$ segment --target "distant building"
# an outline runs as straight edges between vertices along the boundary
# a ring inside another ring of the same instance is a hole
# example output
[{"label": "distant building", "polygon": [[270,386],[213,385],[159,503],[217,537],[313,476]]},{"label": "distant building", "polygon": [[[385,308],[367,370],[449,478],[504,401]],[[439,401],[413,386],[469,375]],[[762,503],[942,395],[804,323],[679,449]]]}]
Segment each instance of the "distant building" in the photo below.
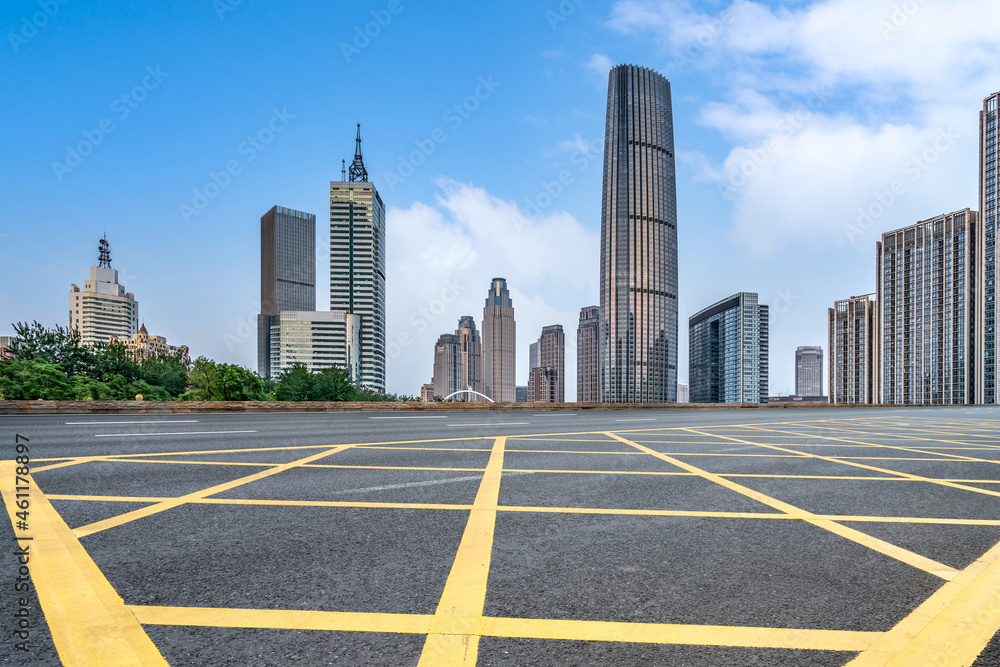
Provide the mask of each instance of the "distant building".
[{"label": "distant building", "polygon": [[550,366],[541,366],[532,369],[529,377],[528,402],[556,403],[558,400],[558,375],[556,369]]},{"label": "distant building", "polygon": [[12,341],[12,337],[6,336],[0,336],[0,359],[6,359],[13,358],[13,354],[10,350],[11,343]]},{"label": "distant building", "polygon": [[359,343],[357,328],[353,328],[354,336],[345,336],[349,326],[349,317],[344,311],[281,311],[277,324],[272,325],[270,335],[271,347],[270,370],[272,376],[276,376],[295,365],[305,365],[312,373],[334,366],[343,368],[352,363],[356,373],[360,364]]},{"label": "distant building", "polygon": [[767,402],[775,404],[825,404],[829,401],[828,397],[822,396],[800,397],[802,396],[770,396]]},{"label": "distant building", "polygon": [[581,309],[577,333],[577,402],[590,403],[600,402],[600,345],[599,332],[600,310],[598,306],[591,306]]},{"label": "distant building", "polygon": [[974,299],[977,213],[968,208],[882,234],[882,241],[877,244],[877,287],[878,373],[877,402],[883,404],[950,405],[975,403],[975,303]]},{"label": "distant building", "polygon": [[464,388],[460,386],[461,361],[460,356],[460,341],[459,336],[452,334],[444,334],[439,337],[434,349],[434,371],[433,380],[434,388],[433,393],[434,397],[445,398],[457,391]]},{"label": "distant building", "polygon": [[671,89],[669,80],[649,68],[621,64],[610,71],[606,119],[601,236],[600,309],[601,377],[601,401],[612,403],[671,403],[676,401],[678,342],[678,259],[676,181]]},{"label": "distant building", "polygon": [[516,397],[515,391],[516,351],[516,327],[512,302],[505,278],[494,278],[484,307],[483,324],[483,393],[496,402],[514,402]]},{"label": "distant building", "polygon": [[164,337],[150,335],[143,323],[137,333],[130,338],[124,338],[112,337],[109,343],[122,345],[133,355],[136,361],[141,361],[148,358],[160,355],[167,356],[180,356],[181,360],[186,364],[190,363],[189,350],[187,346],[170,346]]},{"label": "distant building", "polygon": [[539,344],[537,341],[529,345],[529,371],[540,366]]},{"label": "distant building", "polygon": [[421,390],[420,397],[421,402],[428,403],[433,401],[434,394],[434,390],[433,377],[431,383],[428,383],[421,386]]},{"label": "distant building", "polygon": [[281,311],[311,312],[316,310],[316,239],[315,235],[316,221],[315,215],[278,206],[274,206],[262,216],[260,221],[261,235],[261,310],[257,322],[258,373],[264,377],[271,377],[271,327],[278,325]]},{"label": "distant building", "polygon": [[528,386],[516,386],[516,403],[528,403]]},{"label": "distant building", "polygon": [[686,404],[690,402],[689,391],[688,385],[679,383],[677,390],[677,403]]},{"label": "distant building", "polygon": [[[477,392],[483,393],[482,344],[482,339],[472,316],[464,316],[459,319],[458,328],[455,333],[459,339],[459,360],[458,389],[470,389]],[[460,398],[467,401],[478,402],[484,400],[478,396],[467,394]]]},{"label": "distant building", "polygon": [[768,397],[769,353],[769,306],[759,304],[756,293],[739,293],[699,312],[689,319],[690,367],[690,399],[692,403],[766,403]]},{"label": "distant building", "polygon": [[[975,351],[969,350],[965,358],[974,358],[978,374],[975,384],[974,397],[976,403],[992,405],[997,403],[997,361],[996,264],[997,258],[996,241],[998,205],[996,183],[998,113],[1000,105],[1000,91],[985,98],[980,117],[979,198],[980,220],[974,235],[976,242],[976,277],[967,276],[967,283],[975,283],[976,305],[975,321],[977,326]],[[970,375],[969,385],[972,392],[973,381]]]},{"label": "distant building", "polygon": [[835,302],[834,308],[829,310],[828,323],[830,357],[829,362],[829,403],[843,405],[876,403],[877,351],[878,336],[876,332],[877,320],[876,304],[866,295]]},{"label": "distant building", "polygon": [[72,284],[69,295],[69,320],[70,328],[80,333],[82,344],[90,346],[110,342],[112,337],[129,338],[138,331],[138,304],[133,294],[118,283],[118,272],[111,268],[111,256],[109,244],[105,238],[99,241],[99,264],[90,268],[90,280],[86,281],[82,291],[76,284]]},{"label": "distant building", "polygon": [[560,324],[543,327],[538,343],[539,349],[539,366],[543,368],[551,368],[553,372],[554,394],[554,402],[565,403],[565,337],[563,328]]},{"label": "distant building", "polygon": [[823,348],[816,346],[803,346],[797,348],[795,356],[795,395],[801,397],[823,397]]},{"label": "distant building", "polygon": [[386,385],[386,358],[385,307],[386,235],[385,206],[374,184],[370,182],[363,161],[359,123],[354,161],[350,167],[349,181],[330,182],[330,310],[346,312],[348,326],[342,335],[360,341],[359,366],[349,364],[352,379],[358,385],[383,393]]}]

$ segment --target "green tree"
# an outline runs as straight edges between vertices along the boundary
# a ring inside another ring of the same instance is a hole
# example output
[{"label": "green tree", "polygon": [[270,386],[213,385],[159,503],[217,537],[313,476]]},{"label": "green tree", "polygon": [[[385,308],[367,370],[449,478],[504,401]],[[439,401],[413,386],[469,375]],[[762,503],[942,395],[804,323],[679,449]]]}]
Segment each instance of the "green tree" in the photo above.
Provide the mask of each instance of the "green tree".
[{"label": "green tree", "polygon": [[140,379],[154,386],[163,388],[170,398],[176,398],[183,394],[187,387],[188,377],[188,370],[179,353],[175,355],[154,355],[143,360],[139,366]]},{"label": "green tree", "polygon": [[65,373],[59,366],[34,359],[15,358],[0,362],[0,394],[4,400],[69,400],[73,398],[73,388]]},{"label": "green tree", "polygon": [[332,401],[341,402],[354,400],[357,394],[357,390],[351,382],[348,372],[345,368],[335,367],[329,367],[322,370],[314,376],[313,391],[313,400],[320,401]]},{"label": "green tree", "polygon": [[99,401],[114,400],[114,397],[111,388],[106,384],[86,376],[79,375],[70,378],[70,382],[72,389],[72,400],[87,401],[95,400]]},{"label": "green tree", "polygon": [[106,382],[116,376],[124,377],[127,382],[132,382],[141,378],[140,365],[136,360],[133,352],[129,351],[125,346],[118,343],[100,343],[94,348],[93,361],[93,366],[89,374],[93,378]]},{"label": "green tree", "polygon": [[265,400],[262,381],[256,374],[245,368],[231,364],[217,363],[201,356],[195,362],[189,375],[188,390],[181,396],[181,400],[212,401],[254,401]]},{"label": "green tree", "polygon": [[281,372],[276,384],[275,394],[278,401],[313,401],[314,377],[305,365],[297,364]]},{"label": "green tree", "polygon": [[61,367],[68,376],[89,374],[94,364],[94,354],[91,349],[83,345],[78,331],[57,325],[54,329],[47,329],[36,321],[31,324],[23,323],[12,324],[16,334],[12,340],[9,349],[16,358],[24,360],[36,360]]}]

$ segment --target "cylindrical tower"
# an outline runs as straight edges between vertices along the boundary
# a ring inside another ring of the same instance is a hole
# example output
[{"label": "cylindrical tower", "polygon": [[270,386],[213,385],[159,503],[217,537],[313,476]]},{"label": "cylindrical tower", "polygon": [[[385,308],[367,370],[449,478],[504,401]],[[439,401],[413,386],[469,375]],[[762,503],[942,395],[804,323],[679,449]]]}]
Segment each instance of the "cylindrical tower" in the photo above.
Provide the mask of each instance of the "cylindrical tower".
[{"label": "cylindrical tower", "polygon": [[623,64],[610,72],[606,128],[602,214],[600,329],[601,402],[671,403],[676,401],[678,320],[677,292],[678,288],[676,186],[670,81],[650,69]]}]

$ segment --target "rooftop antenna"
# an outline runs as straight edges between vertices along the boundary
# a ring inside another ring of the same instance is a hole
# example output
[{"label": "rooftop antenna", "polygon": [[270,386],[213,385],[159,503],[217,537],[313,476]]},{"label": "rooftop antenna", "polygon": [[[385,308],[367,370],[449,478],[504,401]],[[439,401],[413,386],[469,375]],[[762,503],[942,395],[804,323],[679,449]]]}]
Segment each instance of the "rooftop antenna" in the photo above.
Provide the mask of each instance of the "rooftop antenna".
[{"label": "rooftop antenna", "polygon": [[111,256],[109,244],[106,238],[106,233],[99,243],[99,267],[111,269]]},{"label": "rooftop antenna", "polygon": [[347,181],[346,168],[346,160],[342,160],[342,182],[346,182]]},{"label": "rooftop antenna", "polygon": [[368,175],[363,163],[361,131],[361,125],[359,122],[357,126],[356,153],[350,171],[350,182],[368,182]]}]

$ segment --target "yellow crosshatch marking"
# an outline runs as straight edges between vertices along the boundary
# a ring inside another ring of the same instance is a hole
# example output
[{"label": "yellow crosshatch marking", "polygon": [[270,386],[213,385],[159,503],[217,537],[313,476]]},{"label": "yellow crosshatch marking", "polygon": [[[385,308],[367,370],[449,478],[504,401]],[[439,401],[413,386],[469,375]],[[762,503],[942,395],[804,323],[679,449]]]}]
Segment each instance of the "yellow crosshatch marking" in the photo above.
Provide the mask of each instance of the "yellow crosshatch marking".
[{"label": "yellow crosshatch marking", "polygon": [[[155,625],[304,630],[415,635],[424,637],[420,666],[476,665],[481,637],[661,644],[848,652],[851,667],[971,664],[1000,627],[1000,543],[961,570],[843,524],[1000,527],[1000,518],[827,514],[813,513],[750,488],[735,480],[812,480],[944,488],[996,502],[1000,480],[928,477],[892,469],[895,461],[948,463],[947,470],[1000,461],[976,456],[999,450],[1000,420],[865,416],[860,418],[770,422],[722,426],[637,428],[545,434],[456,437],[408,441],[286,446],[37,459],[33,472],[32,515],[36,528],[32,577],[63,664],[166,664],[142,627]],[[941,587],[887,632],[559,619],[484,617],[498,514],[522,514],[684,517],[710,522],[716,520],[803,522],[939,578]],[[244,506],[442,510],[467,513],[468,519],[434,614],[395,614],[281,609],[238,609],[131,605],[121,599],[78,540],[82,537],[117,528],[181,506]],[[762,504],[759,512],[499,504],[504,475],[549,475],[648,481],[668,485],[675,480],[701,479]],[[296,469],[362,474],[419,473],[438,475],[440,485],[479,477],[479,488],[472,503],[388,502],[363,497],[376,486],[336,500],[219,498],[218,494]],[[157,473],[201,467],[204,475],[223,466],[244,466],[247,475],[180,496],[106,496],[83,493],[44,494],[46,473],[59,470],[64,479],[82,464],[111,462]],[[49,501],[102,504],[143,503],[147,506],[70,530]],[[769,459],[779,469],[794,460],[830,463],[844,470],[815,475],[767,470]],[[288,463],[225,461],[225,454],[300,452],[302,457]],[[478,453],[462,467],[415,466],[413,456],[438,457]],[[12,523],[15,516],[12,464],[1,463],[0,488]],[[379,465],[338,463],[337,455],[348,450],[367,452]],[[753,463],[755,472],[722,471],[715,460]],[[514,454],[538,456],[523,466],[510,463]],[[713,457],[712,473],[699,465],[699,457]],[[530,449],[535,443],[567,446],[563,449]],[[395,465],[394,458],[406,452],[406,465]],[[563,464],[569,460],[585,464],[580,470]],[[573,449],[585,443],[603,450]]]}]

